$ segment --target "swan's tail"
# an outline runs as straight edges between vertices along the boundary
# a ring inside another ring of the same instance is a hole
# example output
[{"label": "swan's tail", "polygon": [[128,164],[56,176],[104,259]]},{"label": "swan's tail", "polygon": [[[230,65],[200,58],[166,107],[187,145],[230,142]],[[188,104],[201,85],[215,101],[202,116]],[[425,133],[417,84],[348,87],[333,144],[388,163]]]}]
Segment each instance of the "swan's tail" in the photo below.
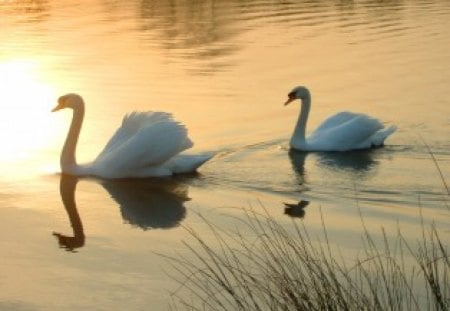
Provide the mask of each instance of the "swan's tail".
[{"label": "swan's tail", "polygon": [[171,171],[175,174],[191,173],[195,172],[198,168],[213,157],[213,154],[202,154],[196,155],[180,154],[171,159],[169,164]]},{"label": "swan's tail", "polygon": [[391,126],[384,128],[376,132],[372,137],[371,142],[373,147],[381,146],[383,145],[385,140],[388,137],[397,130],[397,127],[395,125],[391,125]]}]

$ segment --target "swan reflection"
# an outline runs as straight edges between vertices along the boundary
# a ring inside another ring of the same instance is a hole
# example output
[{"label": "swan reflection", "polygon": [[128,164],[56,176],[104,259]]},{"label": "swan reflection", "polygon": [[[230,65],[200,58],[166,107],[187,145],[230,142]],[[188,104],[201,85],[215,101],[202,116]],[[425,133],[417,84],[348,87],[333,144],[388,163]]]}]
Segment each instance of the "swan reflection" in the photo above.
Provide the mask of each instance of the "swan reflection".
[{"label": "swan reflection", "polygon": [[[100,183],[119,206],[124,222],[144,230],[157,228],[162,229],[172,228],[179,225],[186,215],[185,201],[189,200],[188,196],[188,186],[172,179],[165,180],[161,179],[156,180],[150,179],[127,179],[113,181],[105,180],[101,180]],[[73,232],[72,236],[54,231],[53,234],[57,239],[60,247],[68,251],[74,251],[78,248],[83,247],[85,243],[85,235],[81,218],[77,209],[75,197],[76,188],[79,178],[71,175],[61,174],[60,183],[60,193],[62,202],[66,210]]]},{"label": "swan reflection", "polygon": [[305,168],[304,169],[305,163],[305,161],[308,154],[307,152],[298,151],[293,149],[290,149],[288,153],[291,164],[293,169],[296,174],[297,177],[300,182],[299,184],[303,184],[304,182]]},{"label": "swan reflection", "polygon": [[145,230],[152,228],[171,228],[177,226],[185,217],[186,213],[186,209],[183,203],[189,200],[188,196],[188,185],[180,183],[171,179],[164,180],[160,179],[156,180],[152,179],[126,179],[122,180],[102,180],[101,184],[108,192],[113,199],[118,203],[122,217],[126,223],[139,227]]},{"label": "swan reflection", "polygon": [[285,214],[294,218],[303,218],[305,215],[305,207],[309,205],[310,202],[305,200],[300,200],[299,202],[295,204],[289,203],[283,203],[285,206],[284,212]]},{"label": "swan reflection", "polygon": [[[306,158],[310,157],[315,161],[315,165],[326,171],[323,175],[321,179],[330,178],[330,172],[337,177],[339,181],[344,179],[359,180],[366,178],[379,162],[374,159],[376,150],[351,151],[345,152],[314,152],[316,153],[304,152],[290,149],[288,153],[290,162],[295,175],[296,187],[298,192],[310,191],[314,191],[313,185],[307,183],[307,173],[305,169]],[[298,203],[283,203],[285,207],[285,214],[292,217],[303,218],[305,214],[304,208],[309,204],[309,201],[301,199]]]},{"label": "swan reflection", "polygon": [[306,157],[310,154],[317,159],[317,165],[321,167],[325,167],[330,169],[356,173],[365,173],[370,171],[379,163],[374,158],[375,150],[348,151],[346,152],[318,152],[312,153],[293,150],[289,150],[289,156],[293,170],[296,174],[299,181],[303,184],[305,173],[305,163]]},{"label": "swan reflection", "polygon": [[327,152],[317,153],[319,165],[324,166],[331,168],[349,172],[360,173],[365,173],[370,171],[377,165],[377,161],[373,159],[375,150],[363,150],[361,151],[337,152]]},{"label": "swan reflection", "polygon": [[60,193],[62,201],[70,220],[71,226],[73,230],[73,236],[66,235],[57,232],[53,232],[53,234],[57,239],[60,247],[65,249],[68,251],[73,251],[77,248],[84,246],[85,241],[85,237],[82,222],[80,217],[76,206],[75,195],[76,186],[79,178],[70,175],[62,174],[60,180]]},{"label": "swan reflection", "polygon": [[[308,154],[307,152],[302,152],[290,149],[288,153],[292,168],[295,174],[295,176],[298,185],[304,185],[305,181],[305,161]],[[296,203],[287,203],[283,202],[284,208],[284,214],[294,218],[302,218],[305,216],[305,212],[304,208],[311,202],[305,200],[301,200]],[[305,189],[300,189],[301,192]]]}]

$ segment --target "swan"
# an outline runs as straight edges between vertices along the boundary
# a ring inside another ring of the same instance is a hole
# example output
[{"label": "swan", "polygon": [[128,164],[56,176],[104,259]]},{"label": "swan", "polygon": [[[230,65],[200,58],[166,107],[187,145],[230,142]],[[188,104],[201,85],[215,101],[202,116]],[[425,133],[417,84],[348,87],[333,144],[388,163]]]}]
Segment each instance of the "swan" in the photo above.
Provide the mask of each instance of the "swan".
[{"label": "swan", "polygon": [[325,120],[309,137],[305,138],[306,126],[311,105],[311,96],[309,90],[303,86],[297,86],[289,94],[285,106],[297,99],[301,99],[301,109],[299,117],[292,136],[290,140],[290,148],[302,151],[345,151],[361,149],[367,149],[375,147],[383,146],[385,139],[392,134],[396,130],[396,126],[385,127],[378,119],[363,114],[348,112],[341,112],[334,115]]},{"label": "swan", "polygon": [[211,158],[211,154],[189,155],[179,153],[193,146],[192,141],[188,138],[185,126],[174,120],[171,114],[163,112],[134,112],[125,116],[120,126],[97,157],[90,163],[79,165],[76,160],[76,147],[84,117],[85,107],[83,98],[77,94],[72,93],[59,97],[57,106],[53,108],[52,112],[67,108],[73,109],[73,115],[70,127],[60,157],[60,164],[62,173],[78,176],[95,176],[107,179],[156,177],[169,176],[173,174],[194,172],[200,166]]}]

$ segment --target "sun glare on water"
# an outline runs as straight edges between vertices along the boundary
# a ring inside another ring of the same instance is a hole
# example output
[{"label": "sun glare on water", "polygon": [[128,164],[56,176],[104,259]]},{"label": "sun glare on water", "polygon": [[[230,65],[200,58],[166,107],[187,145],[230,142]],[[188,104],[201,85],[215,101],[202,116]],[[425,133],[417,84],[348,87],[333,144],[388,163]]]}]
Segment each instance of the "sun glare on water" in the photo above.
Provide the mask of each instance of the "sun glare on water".
[{"label": "sun glare on water", "polygon": [[22,161],[35,158],[37,151],[45,149],[53,136],[50,119],[50,108],[56,97],[54,89],[48,84],[44,83],[37,64],[32,61],[24,60],[14,60],[12,61],[0,62],[0,103],[1,107],[0,122],[0,163],[4,166],[9,163]]}]

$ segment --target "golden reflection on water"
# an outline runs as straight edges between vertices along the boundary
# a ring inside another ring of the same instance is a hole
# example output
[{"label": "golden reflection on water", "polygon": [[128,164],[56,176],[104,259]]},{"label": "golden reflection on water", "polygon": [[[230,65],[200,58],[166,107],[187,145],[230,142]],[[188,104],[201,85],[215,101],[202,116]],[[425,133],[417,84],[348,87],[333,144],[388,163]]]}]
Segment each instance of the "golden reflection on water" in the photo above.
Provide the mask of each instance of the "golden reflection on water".
[{"label": "golden reflection on water", "polygon": [[[166,309],[166,275],[162,273],[162,259],[153,254],[180,249],[184,232],[179,225],[191,227],[211,239],[210,229],[196,217],[196,212],[206,214],[214,223],[232,226],[242,216],[239,207],[264,207],[279,221],[289,226],[293,217],[320,233],[324,218],[330,234],[348,255],[358,251],[361,219],[357,209],[361,209],[369,227],[394,229],[398,221],[402,221],[402,232],[412,239],[416,239],[420,205],[426,222],[435,220],[439,228],[448,228],[447,205],[442,204],[442,184],[427,151],[415,135],[420,132],[433,149],[446,177],[450,175],[448,132],[449,119],[448,86],[450,69],[448,60],[450,8],[448,1],[415,2],[411,1],[260,1],[218,0],[165,2],[153,0],[127,1],[38,1],[0,0],[0,140],[0,190],[1,248],[9,251],[3,253],[0,288],[0,309],[10,310],[3,302],[18,301],[18,309],[48,308],[68,310],[91,309],[99,306],[109,309]],[[125,113],[135,110],[160,110],[170,112],[187,126],[196,148],[218,151],[218,155],[201,169],[200,176],[185,182],[158,182],[158,188],[148,181],[114,181],[82,180],[75,195],[76,179],[69,179],[62,197],[58,194],[59,176],[46,173],[59,171],[59,155],[71,118],[70,111],[51,114],[57,97],[68,92],[78,92],[84,97],[87,107],[77,155],[80,162],[91,160],[114,132]],[[342,110],[364,112],[399,125],[399,130],[385,148],[368,153],[338,154],[289,154],[285,148],[300,108],[283,109],[282,104],[287,92],[296,84],[306,84],[313,93],[313,108],[308,125],[310,130],[328,116]],[[77,256],[68,256],[54,246],[53,229],[65,250],[85,246]]]},{"label": "golden reflection on water", "polygon": [[0,160],[3,164],[6,162],[15,162],[32,157],[31,151],[41,149],[51,141],[54,136],[52,125],[49,118],[50,117],[49,110],[52,103],[55,99],[55,90],[53,86],[44,82],[40,73],[39,64],[30,59],[14,59],[0,62],[0,102],[2,106],[2,112],[0,115],[0,140],[2,143],[2,148],[0,148]]}]

